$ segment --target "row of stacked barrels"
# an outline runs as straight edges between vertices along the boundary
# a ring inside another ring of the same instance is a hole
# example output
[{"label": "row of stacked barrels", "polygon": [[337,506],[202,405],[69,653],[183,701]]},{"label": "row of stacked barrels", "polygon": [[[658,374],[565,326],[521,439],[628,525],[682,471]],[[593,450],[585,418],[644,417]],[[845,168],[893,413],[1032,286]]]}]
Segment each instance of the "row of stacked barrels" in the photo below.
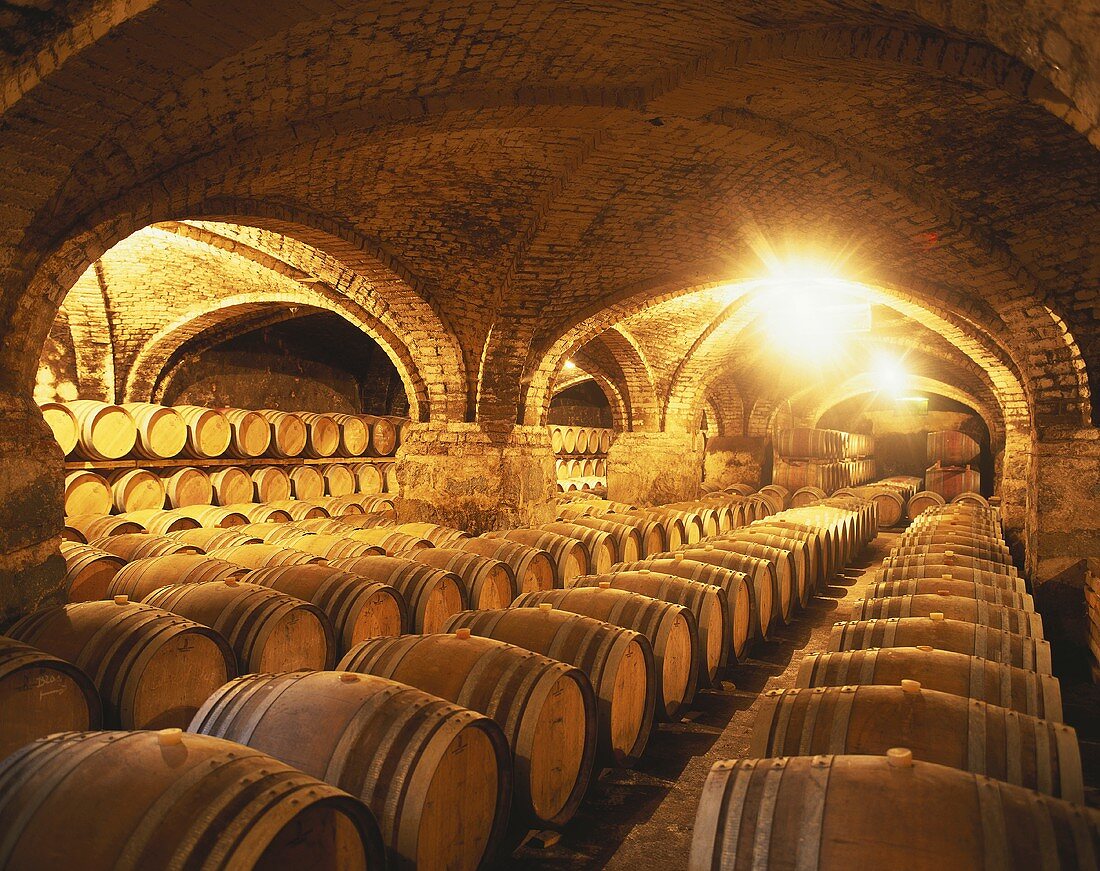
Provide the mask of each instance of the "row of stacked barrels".
[{"label": "row of stacked barrels", "polygon": [[555,464],[558,492],[593,492],[601,495],[606,491],[607,457],[614,431],[607,428],[555,425],[550,427],[551,446],[556,458]]},{"label": "row of stacked barrels", "polygon": [[795,689],[769,691],[757,716],[748,758],[714,764],[704,786],[696,819],[690,865],[692,871],[744,868],[1096,868],[1100,841],[1100,812],[1085,808],[1081,759],[1075,731],[1063,722],[1059,682],[1051,674],[1051,653],[1038,615],[1005,545],[998,510],[976,504],[933,505],[920,513],[884,561],[877,580],[855,604],[851,620],[834,624],[827,652],[807,655],[800,665]]},{"label": "row of stacked barrels", "polygon": [[813,487],[821,489],[830,494],[841,488],[860,485],[873,480],[876,474],[873,435],[807,427],[781,429],[775,434],[772,482],[790,489]]},{"label": "row of stacked barrels", "polygon": [[115,461],[129,456],[139,460],[170,460],[181,456],[201,461],[228,457],[249,460],[265,457],[281,459],[373,456],[391,457],[400,443],[401,428],[408,419],[365,415],[214,408],[187,405],[165,406],[148,403],[124,403],[119,405],[92,400],[77,400],[64,403],[49,402],[39,406],[65,456],[90,461]]},{"label": "row of stacked barrels", "polygon": [[[394,512],[362,513],[335,499],[312,519],[225,525],[213,518],[158,533],[116,528],[87,544],[65,544],[72,603],[45,608],[13,624],[0,644],[0,755],[15,750],[0,767],[0,807],[36,807],[29,820],[0,837],[0,867],[114,866],[121,855],[149,868],[186,849],[195,865],[220,850],[246,864],[262,857],[287,867],[380,867],[383,851],[395,867],[472,868],[526,829],[562,825],[575,813],[596,765],[629,765],[641,754],[659,707],[667,718],[691,698],[706,651],[705,681],[713,678],[714,664],[744,654],[741,626],[752,620],[753,578],[725,566],[738,552],[699,546],[705,536],[764,519],[771,509],[765,500],[721,497],[640,512],[632,505],[570,512],[545,527],[476,536],[433,524],[398,523]],[[613,566],[618,579],[579,578],[600,565],[600,549],[591,536],[611,513],[632,521],[646,550],[623,551],[636,562]],[[854,512],[820,509],[830,545],[850,547]],[[71,807],[97,807],[110,822],[68,827],[60,845],[49,834]],[[721,579],[720,610],[702,614],[693,577]],[[272,790],[259,810],[243,803],[260,772]],[[589,586],[601,600],[593,617],[557,595],[583,596]],[[228,819],[205,813],[210,806],[227,807]],[[634,584],[672,601],[631,592]],[[193,779],[189,790],[179,790],[177,778]]]},{"label": "row of stacked barrels", "polygon": [[394,463],[362,462],[357,463],[333,462],[324,464],[239,466],[227,465],[212,470],[191,466],[151,469],[141,467],[111,470],[71,469],[65,474],[63,495],[65,515],[77,516],[119,514],[164,509],[184,509],[211,505],[226,508],[256,503],[272,503],[290,500],[308,500],[329,496],[395,494],[399,491]]}]

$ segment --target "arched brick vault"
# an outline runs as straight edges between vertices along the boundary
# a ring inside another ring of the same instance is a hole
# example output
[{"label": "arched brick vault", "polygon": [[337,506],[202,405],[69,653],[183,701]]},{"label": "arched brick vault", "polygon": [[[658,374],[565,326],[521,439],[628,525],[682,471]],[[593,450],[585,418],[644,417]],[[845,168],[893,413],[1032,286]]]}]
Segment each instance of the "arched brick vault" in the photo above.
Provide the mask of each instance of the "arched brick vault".
[{"label": "arched brick vault", "polygon": [[[663,67],[624,64],[611,70],[591,69],[593,75],[606,74],[605,80],[612,80],[625,69],[643,70],[650,77],[642,84],[633,83],[588,91],[596,98],[583,94],[584,86],[555,88],[553,83],[537,93],[527,92],[509,93],[504,89],[494,105],[542,102],[541,131],[550,119],[559,126],[588,126],[590,133],[573,138],[567,150],[568,155],[554,163],[555,168],[544,177],[538,190],[543,194],[535,200],[546,205],[544,210],[534,209],[531,223],[520,227],[520,232],[511,234],[520,243],[509,248],[502,259],[503,271],[497,270],[492,277],[513,276],[508,281],[498,280],[490,281],[490,300],[501,300],[497,321],[507,323],[507,328],[492,331],[500,345],[488,353],[486,371],[491,374],[502,371],[500,389],[481,390],[484,405],[483,416],[497,416],[502,403],[506,406],[513,401],[510,396],[522,379],[508,377],[506,364],[514,359],[516,350],[535,346],[537,338],[533,324],[524,322],[521,329],[511,329],[511,321],[521,319],[525,310],[508,305],[509,299],[522,301],[541,314],[555,314],[554,309],[540,305],[561,288],[555,283],[541,297],[531,293],[529,274],[533,260],[545,257],[547,246],[560,236],[560,224],[554,220],[555,215],[575,212],[576,188],[585,188],[592,175],[606,175],[607,164],[620,162],[623,155],[618,147],[624,133],[647,132],[653,135],[654,128],[641,126],[654,111],[669,115],[665,108],[672,108],[682,113],[710,109],[706,114],[724,108],[699,105],[713,102],[700,85],[705,81],[713,91],[726,91],[721,76],[728,68],[743,72],[781,59],[785,62],[810,57],[829,60],[854,56],[873,67],[875,77],[881,72],[874,64],[894,65],[911,70],[914,77],[932,75],[927,71],[938,66],[934,75],[942,77],[948,73],[991,88],[995,85],[999,93],[1011,93],[1024,100],[1049,91],[1033,76],[1015,67],[1002,57],[977,46],[955,43],[932,34],[907,35],[896,29],[892,31],[835,25],[816,28],[810,33],[797,34],[744,36],[747,26],[743,21],[725,29],[719,28],[708,37],[722,46],[718,49],[692,45],[679,58],[670,47],[660,57]],[[387,135],[398,129],[407,129],[414,118],[433,119],[439,127],[453,128],[456,119],[445,111],[456,106],[485,105],[484,95],[469,87],[460,94],[457,89],[447,96],[412,102],[390,100],[388,106],[376,91],[358,90],[355,97],[367,110],[347,110],[343,116],[333,116],[339,95],[349,93],[344,77],[353,64],[344,65],[324,86],[332,91],[326,95],[314,94],[308,103],[315,118],[329,112],[329,120],[324,123],[309,121],[297,125],[286,141],[318,151],[316,144],[326,136],[351,127],[351,122],[365,120],[369,114],[375,130]],[[204,121],[165,129],[165,144],[171,146],[193,136],[202,136],[212,143],[218,142],[210,133],[242,140],[242,154],[248,155],[248,144],[239,134],[242,128],[263,129],[254,116],[231,120],[228,115],[215,117],[216,107],[212,107],[209,126]],[[71,179],[80,181],[69,186],[51,203],[65,214],[82,214],[81,210],[71,211],[64,207],[95,195],[96,189],[113,192],[128,185],[119,183],[120,178],[105,179],[103,172],[89,173],[75,163]],[[154,154],[175,155],[187,149],[171,147],[151,149],[146,153],[134,154],[143,137],[124,137],[125,125],[118,125],[117,148],[128,150],[127,171],[137,178],[141,166],[151,167],[146,175],[154,175],[150,158]],[[666,134],[680,133],[704,140],[714,135],[712,128],[725,126],[714,121],[685,118],[665,123]],[[1074,395],[1058,398],[1055,414],[1079,412],[1086,406]],[[267,20],[255,23],[258,30],[266,27],[271,35],[280,33],[272,21],[288,10],[275,6]],[[102,160],[112,154],[109,149],[98,152],[89,151],[88,166],[104,167],[118,162]],[[171,172],[165,171],[157,178],[158,198],[170,197]],[[630,108],[615,110],[604,108],[586,113],[586,102],[616,102]],[[595,274],[577,284],[606,288],[605,275]],[[989,294],[1011,301],[997,278],[989,284]],[[212,175],[227,185],[240,183],[239,175],[223,171]],[[276,150],[277,137],[257,135],[251,145],[262,139],[265,148]],[[217,162],[216,157],[210,160],[196,159],[188,163],[189,172]],[[514,128],[517,120],[533,124],[522,112],[511,111],[512,120],[502,122]],[[456,83],[454,77],[435,75],[442,91]],[[616,126],[618,135],[598,137],[594,134],[608,126]],[[427,121],[419,121],[417,135],[424,138],[432,125]],[[303,38],[311,32],[308,25],[302,25],[302,32],[293,34],[303,45],[309,41]],[[217,51],[232,50],[238,36],[227,40]],[[477,356],[481,349],[468,346],[465,350],[467,360]],[[638,116],[632,121],[620,122],[614,119],[621,113]],[[851,19],[866,21],[866,12],[857,13],[849,11]],[[32,208],[44,221],[50,208]],[[972,225],[964,222],[958,229],[964,237]],[[500,119],[481,118],[480,123],[502,124]],[[654,153],[647,140],[638,151]],[[620,264],[608,263],[608,270],[622,272]],[[1071,388],[1057,383],[1057,390],[1073,393]],[[901,264],[894,264],[895,272],[910,271]],[[565,192],[566,196],[544,194],[555,189]],[[525,69],[517,69],[518,81],[524,80]],[[952,265],[941,263],[941,271],[951,271]],[[655,247],[663,247],[660,238],[650,241]],[[36,252],[40,246],[31,243],[26,250]],[[140,197],[149,195],[150,190],[137,189]],[[228,70],[224,65],[217,74],[224,78]],[[562,302],[574,309],[573,302],[563,296]],[[180,104],[179,94],[173,92],[173,104]],[[985,266],[979,266],[971,272],[984,273]],[[1034,318],[1029,324],[1037,323],[1042,327],[1042,318]],[[375,119],[380,116],[386,120],[380,127]],[[210,144],[209,151],[216,154],[216,144]],[[270,38],[278,45],[281,34]],[[18,210],[22,214],[29,213],[25,205]],[[389,59],[381,55],[378,63],[383,64]],[[155,105],[144,118],[158,111]],[[360,128],[370,129],[372,124],[359,124]],[[470,75],[465,81],[476,81],[476,75]],[[467,396],[473,395],[467,379]],[[167,16],[166,5],[161,8],[161,14]],[[205,90],[202,97],[208,98],[211,91]],[[298,48],[287,53],[296,57]],[[294,109],[306,104],[293,102]],[[277,123],[271,123],[269,129],[277,129]],[[154,26],[145,20],[141,26]],[[294,42],[288,38],[287,45],[294,46]],[[683,246],[668,244],[669,249]],[[242,70],[247,65],[240,60]],[[611,184],[621,184],[612,178]]]},{"label": "arched brick vault", "polygon": [[94,267],[85,271],[66,296],[64,305],[72,339],[77,368],[79,395],[84,398],[114,401],[116,388],[115,377],[114,341],[105,299],[104,277],[101,268]]},{"label": "arched brick vault", "polygon": [[618,385],[605,374],[594,367],[590,370],[579,364],[576,369],[572,370],[568,373],[563,373],[563,377],[554,385],[553,396],[576,385],[590,381],[595,382],[608,400],[611,412],[613,429],[620,431],[626,429],[625,423],[627,419],[627,406],[623,395]]}]

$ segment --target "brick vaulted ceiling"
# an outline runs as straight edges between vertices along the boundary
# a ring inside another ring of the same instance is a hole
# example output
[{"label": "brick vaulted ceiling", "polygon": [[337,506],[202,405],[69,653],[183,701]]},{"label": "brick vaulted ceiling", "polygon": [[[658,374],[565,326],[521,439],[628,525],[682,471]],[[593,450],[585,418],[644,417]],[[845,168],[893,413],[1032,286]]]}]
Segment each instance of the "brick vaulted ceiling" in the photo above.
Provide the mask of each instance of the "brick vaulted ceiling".
[{"label": "brick vaulted ceiling", "polygon": [[[189,242],[237,263],[254,291],[297,293],[314,278],[348,303],[396,361],[419,415],[540,422],[562,362],[618,324],[588,356],[610,358],[631,404],[647,407],[645,426],[699,406],[716,375],[732,380],[741,394],[778,398],[744,351],[753,334],[713,288],[759,275],[754,237],[852,251],[849,264],[890,323],[876,341],[912,348],[924,367],[1006,414],[1080,423],[1090,410],[1087,381],[1100,378],[1097,235],[1100,204],[1096,20],[1079,18],[1074,5],[1015,3],[1013,15],[977,3],[719,2],[273,2],[251,5],[163,1],[42,4],[13,24],[1,49],[0,218],[0,328],[19,338],[4,347],[12,377],[26,381],[61,300],[96,259],[112,293],[109,248],[149,224],[163,221],[161,247]],[[157,324],[160,345],[115,349],[142,378],[185,323]]]}]

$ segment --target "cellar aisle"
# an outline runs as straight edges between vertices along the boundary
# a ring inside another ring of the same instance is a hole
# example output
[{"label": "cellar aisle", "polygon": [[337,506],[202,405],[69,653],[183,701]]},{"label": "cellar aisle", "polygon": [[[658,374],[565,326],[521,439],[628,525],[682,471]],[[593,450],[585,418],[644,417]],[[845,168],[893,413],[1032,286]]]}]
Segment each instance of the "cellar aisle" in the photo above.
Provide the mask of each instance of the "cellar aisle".
[{"label": "cellar aisle", "polygon": [[833,622],[847,619],[853,602],[859,598],[901,533],[880,533],[854,564],[836,575],[829,586],[790,625],[776,629],[770,641],[755,647],[748,661],[729,670],[722,691],[701,691],[684,723],[663,726],[651,739],[644,758],[634,770],[606,770],[556,844],[544,847],[529,843],[500,867],[510,869],[607,869],[611,871],[637,871],[644,868],[677,871],[686,867],[696,806],[708,771],[716,760],[746,756],[761,696],[767,690],[793,687],[801,659],[807,652],[824,651]]}]

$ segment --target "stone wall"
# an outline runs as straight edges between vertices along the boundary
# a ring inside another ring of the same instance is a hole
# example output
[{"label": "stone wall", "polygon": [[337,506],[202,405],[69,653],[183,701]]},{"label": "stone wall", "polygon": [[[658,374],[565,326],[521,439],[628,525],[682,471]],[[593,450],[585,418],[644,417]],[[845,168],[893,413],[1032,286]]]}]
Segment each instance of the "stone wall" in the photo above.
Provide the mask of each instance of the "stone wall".
[{"label": "stone wall", "polygon": [[719,436],[706,439],[704,474],[704,484],[717,489],[741,483],[759,487],[763,482],[764,471],[771,466],[769,441],[762,437]]},{"label": "stone wall", "polygon": [[693,499],[699,495],[702,478],[704,457],[703,437],[697,433],[655,433],[628,432],[617,434],[608,454],[608,499],[645,506]]}]

